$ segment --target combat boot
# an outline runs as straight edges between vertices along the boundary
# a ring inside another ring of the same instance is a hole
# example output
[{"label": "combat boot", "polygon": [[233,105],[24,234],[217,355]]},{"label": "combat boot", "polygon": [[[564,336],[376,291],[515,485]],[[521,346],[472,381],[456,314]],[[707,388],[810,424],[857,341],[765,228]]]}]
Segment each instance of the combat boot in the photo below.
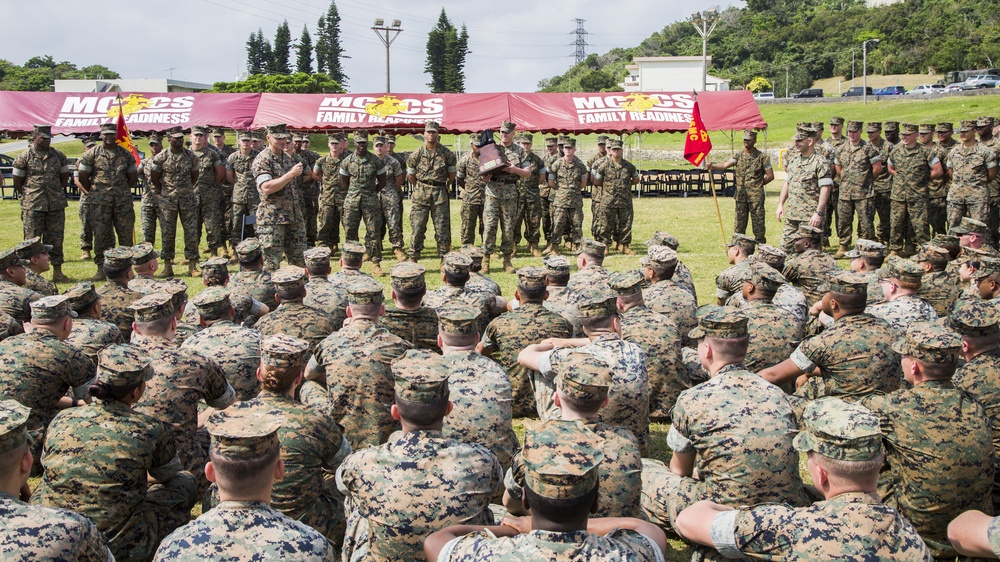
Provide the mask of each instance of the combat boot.
[{"label": "combat boot", "polygon": [[169,278],[174,276],[173,264],[173,260],[164,260],[164,267],[161,273],[155,276],[158,278]]},{"label": "combat boot", "polygon": [[537,244],[529,244],[529,252],[530,252],[532,256],[537,258],[542,257],[542,253],[539,249]]},{"label": "combat boot", "polygon": [[197,268],[197,260],[188,260],[187,265],[188,263],[188,272],[189,276],[194,277],[201,277],[201,272]]},{"label": "combat boot", "polygon": [[63,273],[61,265],[53,265],[52,268],[53,268],[52,281],[54,283],[62,283],[71,282],[72,280]]},{"label": "combat boot", "polygon": [[107,279],[105,274],[103,270],[103,266],[98,264],[98,269],[94,276],[91,277],[87,280],[94,282],[102,281]]},{"label": "combat boot", "polygon": [[845,245],[840,245],[837,252],[833,255],[834,260],[835,259],[840,259],[844,258],[849,249],[844,246]]},{"label": "combat boot", "polygon": [[623,243],[622,243],[618,246],[620,246],[622,254],[627,255],[635,255],[635,252],[628,246]]},{"label": "combat boot", "polygon": [[558,254],[558,251],[555,245],[556,244],[551,243],[541,252],[543,256],[551,255],[554,254]]},{"label": "combat boot", "polygon": [[481,272],[484,274],[488,274],[490,270],[490,265],[491,255],[488,254],[483,257],[482,264]]},{"label": "combat boot", "polygon": [[380,276],[378,277],[384,276],[384,272],[380,266],[380,262],[373,262],[372,273],[375,276]]},{"label": "combat boot", "polygon": [[509,255],[504,257],[503,262],[503,268],[506,273],[511,274],[516,273],[516,270],[512,264],[512,259]]},{"label": "combat boot", "polygon": [[402,262],[406,260],[406,256],[402,249],[400,248],[393,248],[393,252],[398,261]]}]

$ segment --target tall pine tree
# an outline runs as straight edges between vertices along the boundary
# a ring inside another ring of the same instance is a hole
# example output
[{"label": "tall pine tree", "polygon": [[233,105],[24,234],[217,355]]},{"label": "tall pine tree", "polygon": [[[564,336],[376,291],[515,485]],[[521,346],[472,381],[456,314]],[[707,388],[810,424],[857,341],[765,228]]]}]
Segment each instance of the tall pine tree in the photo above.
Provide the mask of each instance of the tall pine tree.
[{"label": "tall pine tree", "polygon": [[273,48],[272,64],[270,70],[272,74],[291,74],[290,62],[292,44],[290,30],[286,19],[278,26],[275,37]]},{"label": "tall pine tree", "polygon": [[258,43],[260,46],[263,74],[273,74],[274,60],[274,53],[270,41],[265,38],[261,30],[258,30]]},{"label": "tall pine tree", "polygon": [[258,35],[263,33],[258,29],[259,32],[251,33],[247,42],[247,70],[249,75],[259,74],[263,74],[266,68],[266,64],[263,58],[261,39]]},{"label": "tall pine tree", "polygon": [[464,92],[464,70],[465,58],[469,51],[467,30],[463,24],[461,36],[457,33],[456,29],[448,18],[443,8],[436,26],[429,34],[426,48],[427,54],[424,72],[431,75],[431,81],[427,84],[431,91],[437,93],[448,92],[457,93]]},{"label": "tall pine tree", "polygon": [[326,14],[320,17],[317,26],[317,34],[315,47],[318,72],[324,72],[345,87],[349,78],[344,73],[341,61],[343,57],[343,51],[340,40],[340,16],[334,0],[332,0]]},{"label": "tall pine tree", "polygon": [[312,68],[313,58],[313,46],[312,41],[306,26],[304,26],[300,39],[296,47],[297,54],[296,63],[296,71],[310,74],[313,72]]}]

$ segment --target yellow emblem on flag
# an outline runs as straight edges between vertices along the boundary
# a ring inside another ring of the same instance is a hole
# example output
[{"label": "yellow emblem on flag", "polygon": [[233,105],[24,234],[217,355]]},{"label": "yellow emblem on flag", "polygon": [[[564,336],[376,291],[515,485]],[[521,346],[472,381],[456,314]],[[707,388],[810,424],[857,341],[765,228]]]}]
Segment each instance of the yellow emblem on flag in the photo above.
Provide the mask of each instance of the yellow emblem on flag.
[{"label": "yellow emblem on flag", "polygon": [[122,99],[120,107],[116,105],[112,107],[107,111],[107,115],[112,118],[117,118],[120,112],[126,116],[149,107],[152,101],[139,94],[129,94],[127,98]]},{"label": "yellow emblem on flag", "polygon": [[366,105],[365,110],[367,114],[380,118],[384,118],[388,116],[396,114],[405,109],[405,104],[393,95],[385,95],[376,99],[375,102]]}]

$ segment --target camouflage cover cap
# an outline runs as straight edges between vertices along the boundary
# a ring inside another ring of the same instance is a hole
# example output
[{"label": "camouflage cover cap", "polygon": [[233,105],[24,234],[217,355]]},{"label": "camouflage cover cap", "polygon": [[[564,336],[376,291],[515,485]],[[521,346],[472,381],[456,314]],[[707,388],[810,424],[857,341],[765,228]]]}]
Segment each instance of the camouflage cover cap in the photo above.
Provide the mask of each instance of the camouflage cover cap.
[{"label": "camouflage cover cap", "polygon": [[936,125],[935,132],[939,133],[954,132],[954,124],[950,122],[941,122]]},{"label": "camouflage cover cap", "polygon": [[530,290],[537,290],[546,287],[546,269],[538,266],[528,266],[517,269],[517,281],[518,287]]},{"label": "camouflage cover cap", "polygon": [[395,381],[394,391],[397,398],[410,402],[426,403],[433,402],[448,395],[448,378],[450,374],[450,363],[441,355],[422,349],[408,350],[401,356],[392,361],[391,367]]},{"label": "camouflage cover cap", "polygon": [[160,283],[154,279],[142,278],[134,278],[128,282],[128,288],[133,291],[142,295],[147,295],[156,292]]},{"label": "camouflage cover cap", "polygon": [[913,285],[921,283],[924,272],[924,268],[918,264],[910,260],[899,260],[884,269],[881,278],[886,279],[895,279],[901,282]]},{"label": "camouflage cover cap", "polygon": [[727,247],[731,247],[739,245],[744,246],[749,246],[753,249],[756,249],[757,242],[755,239],[740,233],[734,233],[731,238],[730,242],[726,244]]},{"label": "camouflage cover cap", "polygon": [[651,239],[645,242],[645,246],[650,246],[659,245],[668,246],[676,251],[679,246],[679,241],[676,237],[669,233],[664,231],[656,231]]},{"label": "camouflage cover cap", "polygon": [[344,134],[337,132],[339,133],[332,133],[328,135],[328,144],[331,143],[339,144],[345,140]]},{"label": "camouflage cover cap", "polygon": [[135,301],[126,308],[134,313],[136,322],[150,322],[173,315],[175,311],[172,300],[173,298],[171,294],[163,292],[156,292],[145,296]]},{"label": "camouflage cover cap", "polygon": [[753,130],[744,130],[743,133],[743,140],[756,140],[757,138],[757,132]]},{"label": "camouflage cover cap", "polygon": [[542,261],[546,268],[546,274],[554,276],[569,274],[570,270],[570,264],[567,257],[559,255],[549,255]]},{"label": "camouflage cover cap", "polygon": [[98,380],[110,386],[119,387],[132,386],[151,379],[154,373],[151,367],[151,359],[138,348],[130,344],[114,344],[102,350],[98,356]]},{"label": "camouflage cover cap", "polygon": [[817,133],[823,130],[825,125],[823,122],[818,121],[810,123],[811,127],[816,130]]},{"label": "camouflage cover cap", "polygon": [[848,123],[847,128],[848,132],[859,132],[862,130],[864,122],[856,120],[853,120]]},{"label": "camouflage cover cap", "polygon": [[513,132],[517,127],[516,123],[509,121],[502,121],[499,128],[500,132],[507,133]]},{"label": "camouflage cover cap", "polygon": [[470,256],[457,252],[450,252],[443,257],[443,270],[450,273],[460,275],[468,273],[472,263]]},{"label": "camouflage cover cap", "polygon": [[986,127],[993,127],[993,119],[988,116],[982,116],[977,118],[976,123],[977,128]]},{"label": "camouflage cover cap", "polygon": [[931,243],[945,248],[952,247],[960,247],[960,238],[953,234],[942,234],[938,233],[931,239]]},{"label": "camouflage cover cap", "polygon": [[796,141],[808,139],[814,137],[815,133],[810,133],[806,131],[800,129],[794,134],[791,140]]},{"label": "camouflage cover cap", "polygon": [[385,136],[387,144],[395,144],[396,142],[396,136],[392,134],[389,134]]},{"label": "camouflage cover cap", "polygon": [[988,256],[983,256],[979,258],[980,268],[975,271],[975,277],[978,281],[982,281],[985,278],[994,275],[1000,275],[1000,259]]},{"label": "camouflage cover cap", "polygon": [[81,139],[81,141],[84,145],[88,149],[96,144],[97,140],[98,139],[91,135]]},{"label": "camouflage cover cap", "polygon": [[132,252],[131,247],[120,246],[105,251],[104,256],[105,263],[116,269],[129,267],[133,264],[132,257]]},{"label": "camouflage cover cap", "polygon": [[525,485],[538,495],[552,499],[576,499],[591,491],[599,480],[600,474],[599,468],[604,456],[600,438],[577,420],[548,420],[526,435],[522,455],[525,471]]},{"label": "camouflage cover cap", "polygon": [[164,133],[167,136],[172,138],[183,137],[184,133],[182,127],[178,126],[174,126],[167,129]]},{"label": "camouflage cover cap", "polygon": [[757,249],[755,256],[764,263],[774,267],[784,262],[787,257],[787,253],[779,248],[766,244],[760,244]]},{"label": "camouflage cover cap", "polygon": [[766,263],[757,261],[750,264],[751,275],[748,281],[756,287],[766,292],[775,292],[788,281],[780,272]]},{"label": "camouflage cover cap", "polygon": [[133,265],[138,266],[145,264],[159,257],[159,253],[154,248],[152,244],[148,243],[141,243],[132,247]]},{"label": "camouflage cover cap", "polygon": [[107,123],[100,126],[100,131],[101,135],[110,134],[117,134],[117,127],[116,123]]},{"label": "camouflage cover cap", "polygon": [[292,141],[295,142],[302,142],[306,140],[307,136],[300,132],[293,132],[292,135]]},{"label": "camouflage cover cap", "polygon": [[485,257],[485,251],[481,247],[470,244],[467,244],[462,246],[458,251],[466,255],[471,258],[473,262],[480,261]]},{"label": "camouflage cover cap", "polygon": [[563,143],[563,147],[566,148],[576,148],[577,142],[575,138],[566,138]]},{"label": "camouflage cover cap", "polygon": [[33,134],[39,136],[43,138],[47,138],[52,139],[51,125],[39,125],[37,124],[33,126]]},{"label": "camouflage cover cap", "polygon": [[945,326],[932,322],[914,322],[907,327],[905,338],[899,340],[892,346],[893,350],[901,355],[906,355],[922,361],[930,363],[945,364],[953,362],[961,349],[961,339],[957,333]]},{"label": "camouflage cover cap", "polygon": [[882,122],[869,122],[867,125],[866,130],[868,133],[881,132],[882,130]]},{"label": "camouflage cover cap", "polygon": [[583,401],[591,401],[602,400],[608,396],[608,392],[613,380],[613,372],[610,366],[604,361],[587,352],[577,351],[566,355],[557,364],[555,368],[555,382],[560,393],[571,398]]},{"label": "camouflage cover cap", "polygon": [[795,240],[806,238],[810,239],[819,240],[822,238],[822,230],[807,224],[800,224],[795,234],[794,239]]},{"label": "camouflage cover cap", "polygon": [[819,285],[818,291],[822,293],[831,292],[843,294],[867,295],[867,289],[868,283],[865,277],[853,272],[847,271],[837,271],[828,278],[827,281]]},{"label": "camouflage cover cap", "polygon": [[376,136],[373,140],[373,144],[374,146],[385,145],[386,143],[386,137],[382,136]]},{"label": "camouflage cover cap", "polygon": [[192,135],[207,135],[209,132],[209,127],[205,126],[192,126],[191,131]]},{"label": "camouflage cover cap", "polygon": [[368,132],[363,130],[354,131],[353,138],[355,144],[362,143],[368,143]]},{"label": "camouflage cover cap", "polygon": [[238,140],[241,141],[247,140],[248,141],[252,141],[254,137],[253,138],[253,134],[249,131],[240,131],[237,136]]},{"label": "camouflage cover cap", "polygon": [[932,134],[934,131],[934,124],[928,123],[924,123],[919,125],[919,134]]},{"label": "camouflage cover cap", "polygon": [[260,254],[261,252],[261,245],[259,240],[254,237],[243,240],[235,249],[237,254],[246,260]]},{"label": "camouflage cover cap", "polygon": [[886,248],[884,244],[875,241],[864,239],[857,239],[854,249],[844,254],[851,259],[862,257],[885,257],[885,252]]},{"label": "camouflage cover cap", "polygon": [[204,316],[216,315],[229,309],[232,305],[230,299],[230,293],[229,289],[219,286],[214,286],[206,289],[193,298],[192,302],[200,314]]},{"label": "camouflage cover cap", "polygon": [[19,259],[28,260],[32,257],[39,254],[52,252],[51,251],[54,246],[43,244],[40,237],[36,237],[23,241],[14,247]]},{"label": "camouflage cover cap", "polygon": [[921,246],[916,258],[917,263],[928,261],[937,262],[948,262],[950,255],[948,249],[934,244],[926,244]]},{"label": "camouflage cover cap", "polygon": [[[155,287],[157,292],[163,292],[171,295],[175,297],[179,295],[184,295],[186,300],[186,292],[188,288],[186,282],[179,278],[172,278],[161,281]],[[175,298],[174,303],[178,302],[176,298]]]},{"label": "camouflage cover cap", "polygon": [[568,135],[559,135],[557,138],[557,144],[560,146],[564,146],[565,144],[570,138]]},{"label": "camouflage cover cap", "polygon": [[250,459],[260,457],[280,446],[278,430],[284,422],[284,417],[275,411],[262,408],[228,408],[211,414],[205,425],[211,437],[211,450],[213,454],[230,459]]},{"label": "camouflage cover cap", "polygon": [[947,325],[961,336],[980,337],[994,335],[1000,332],[1000,324],[996,308],[991,302],[980,299],[961,299],[955,302],[947,321]]},{"label": "camouflage cover cap", "polygon": [[352,305],[375,305],[382,304],[384,300],[383,288],[382,284],[369,277],[365,276],[359,278],[347,286],[348,298],[348,303]]},{"label": "camouflage cover cap", "polygon": [[521,141],[522,143],[533,144],[533,134],[526,132],[521,135]]},{"label": "camouflage cover cap", "polygon": [[424,122],[424,132],[438,132],[440,128],[440,123],[432,120]]},{"label": "camouflage cover cap", "polygon": [[225,136],[225,132],[223,128],[219,127],[215,127],[211,129],[212,133],[212,136]]},{"label": "camouflage cover cap", "polygon": [[559,140],[555,137],[546,137],[545,140],[545,145],[548,146],[556,146],[558,141]]},{"label": "camouflage cover cap", "polygon": [[832,459],[848,461],[865,461],[875,459],[882,451],[882,436],[879,417],[860,404],[850,403],[834,397],[825,397],[806,403],[801,424],[802,429],[792,442],[798,452],[814,452]]},{"label": "camouflage cover cap", "polygon": [[738,338],[746,336],[748,319],[744,313],[738,309],[731,307],[708,305],[699,311],[698,318],[698,325],[687,334],[690,339],[698,339],[706,337],[721,338]]},{"label": "camouflage cover cap", "polygon": [[959,225],[951,228],[951,233],[960,235],[974,233],[982,235],[986,234],[988,230],[987,224],[981,221],[967,217],[963,217],[961,220]]},{"label": "camouflage cover cap", "polygon": [[838,125],[844,125],[845,121],[846,120],[842,117],[836,116],[832,116],[830,119],[830,124],[831,126]]},{"label": "camouflage cover cap", "polygon": [[910,123],[904,123],[900,125],[900,132],[903,134],[911,134],[918,133],[919,128],[918,125]]},{"label": "camouflage cover cap", "polygon": [[302,339],[283,334],[277,334],[263,338],[260,343],[261,360],[265,365],[281,368],[299,367],[306,364],[309,359],[309,342]]},{"label": "camouflage cover cap", "polygon": [[0,400],[0,453],[7,453],[19,447],[28,441],[27,423],[31,410],[14,399]]},{"label": "camouflage cover cap", "polygon": [[390,272],[392,287],[400,289],[411,289],[426,288],[425,276],[426,268],[420,264],[407,261],[398,263],[391,268]]},{"label": "camouflage cover cap", "polygon": [[457,304],[455,305],[450,305],[438,310],[438,316],[441,332],[446,334],[457,335],[470,335],[478,332],[478,323],[480,312],[479,310],[467,305]]},{"label": "camouflage cover cap", "polygon": [[88,306],[99,298],[98,294],[93,283],[87,282],[80,282],[67,289],[63,294],[69,298],[70,305],[73,309],[78,310],[82,309]]},{"label": "camouflage cover cap", "polygon": [[606,289],[599,291],[595,294],[586,297],[578,306],[578,318],[582,319],[603,317],[615,314],[617,313],[617,296]]},{"label": "camouflage cover cap", "polygon": [[961,120],[959,131],[962,132],[974,131],[976,128],[976,120]]},{"label": "camouflage cover cap", "polygon": [[623,147],[623,141],[618,139],[611,139],[608,143],[608,148],[612,150],[621,150]]},{"label": "camouflage cover cap", "polygon": [[228,273],[228,262],[229,260],[223,257],[212,257],[205,261],[198,264],[199,269],[205,274],[210,273],[214,273],[219,274]]},{"label": "camouflage cover cap", "polygon": [[658,246],[654,245],[647,248],[647,256],[641,261],[643,265],[649,264],[663,266],[669,266],[676,263],[678,259],[677,252],[667,246]]},{"label": "camouflage cover cap", "polygon": [[0,252],[0,271],[5,270],[8,268],[20,265],[21,266],[27,265],[27,261],[19,258],[15,250],[14,249],[11,249]]},{"label": "camouflage cover cap", "polygon": [[609,138],[608,135],[598,135],[597,139],[597,143],[598,145],[602,144],[606,144]]},{"label": "camouflage cover cap", "polygon": [[352,259],[361,259],[366,251],[363,245],[356,241],[345,241],[342,246],[342,253],[345,257],[349,257]]},{"label": "camouflage cover cap", "polygon": [[608,279],[608,285],[617,296],[629,296],[641,291],[644,277],[640,271],[636,270],[631,270],[627,271],[610,273]]},{"label": "camouflage cover cap", "polygon": [[290,289],[304,286],[306,282],[305,272],[302,267],[290,266],[285,266],[273,272],[271,278],[272,282],[278,287],[284,289]]},{"label": "camouflage cover cap", "polygon": [[884,130],[887,132],[895,132],[899,130],[900,125],[898,121],[885,121],[884,124]]},{"label": "camouflage cover cap", "polygon": [[54,295],[44,297],[30,303],[32,321],[41,320],[55,320],[69,316],[74,318],[79,315],[71,309],[70,304],[69,297],[65,295]]},{"label": "camouflage cover cap", "polygon": [[282,123],[283,124],[276,124],[270,125],[266,127],[267,134],[271,136],[276,139],[290,139],[291,136],[287,129],[287,125]]},{"label": "camouflage cover cap", "polygon": [[307,265],[329,265],[332,253],[331,249],[323,246],[310,248],[302,254]]}]

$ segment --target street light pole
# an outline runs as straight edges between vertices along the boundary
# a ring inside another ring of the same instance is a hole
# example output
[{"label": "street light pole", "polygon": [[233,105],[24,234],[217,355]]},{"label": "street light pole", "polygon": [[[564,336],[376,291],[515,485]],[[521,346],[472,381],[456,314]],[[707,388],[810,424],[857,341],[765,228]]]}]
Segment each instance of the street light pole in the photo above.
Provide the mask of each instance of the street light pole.
[{"label": "street light pole", "polygon": [[703,60],[702,87],[702,91],[707,90],[707,42],[708,38],[714,30],[719,20],[717,11],[713,9],[702,12],[693,12],[691,22],[703,40],[703,47],[702,56]]},{"label": "street light pole", "polygon": [[876,45],[881,41],[878,39],[870,39],[863,42],[863,102],[866,106],[867,102],[867,44],[870,42]]},{"label": "street light pole", "polygon": [[[398,19],[393,19],[391,27],[385,26],[383,18],[376,18],[374,22],[373,30],[383,43],[386,49],[386,84],[385,93],[391,93],[390,82],[390,47],[392,43],[398,36],[401,31],[401,21]],[[390,38],[390,31],[392,34]]]}]

